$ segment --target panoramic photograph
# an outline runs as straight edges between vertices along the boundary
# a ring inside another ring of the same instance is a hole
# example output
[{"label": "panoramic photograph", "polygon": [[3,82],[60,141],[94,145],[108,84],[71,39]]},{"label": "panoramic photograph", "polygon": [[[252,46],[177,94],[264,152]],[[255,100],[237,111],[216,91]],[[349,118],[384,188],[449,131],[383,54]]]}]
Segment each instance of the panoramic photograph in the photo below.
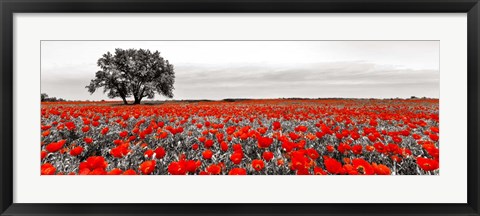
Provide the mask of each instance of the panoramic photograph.
[{"label": "panoramic photograph", "polygon": [[440,60],[439,41],[41,41],[41,82],[40,175],[439,175],[439,132]]}]

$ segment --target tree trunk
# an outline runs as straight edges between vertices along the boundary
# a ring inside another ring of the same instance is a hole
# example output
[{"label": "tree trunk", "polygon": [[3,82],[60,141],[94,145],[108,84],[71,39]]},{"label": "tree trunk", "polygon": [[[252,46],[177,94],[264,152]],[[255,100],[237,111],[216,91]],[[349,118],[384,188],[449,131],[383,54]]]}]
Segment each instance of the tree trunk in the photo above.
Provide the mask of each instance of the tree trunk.
[{"label": "tree trunk", "polygon": [[125,105],[129,104],[128,103],[125,97],[122,97],[122,99]]},{"label": "tree trunk", "polygon": [[140,104],[141,100],[141,98],[138,98],[136,96],[133,104]]}]

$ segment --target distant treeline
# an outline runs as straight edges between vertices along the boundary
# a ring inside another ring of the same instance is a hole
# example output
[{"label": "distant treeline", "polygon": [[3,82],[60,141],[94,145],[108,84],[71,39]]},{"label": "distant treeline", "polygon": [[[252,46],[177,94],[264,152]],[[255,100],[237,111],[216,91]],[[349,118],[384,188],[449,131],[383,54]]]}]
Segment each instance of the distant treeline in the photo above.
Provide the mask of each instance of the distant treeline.
[{"label": "distant treeline", "polygon": [[62,98],[51,97],[47,96],[49,95],[45,93],[41,93],[41,101],[44,102],[53,102],[62,101],[66,101],[66,100]]},{"label": "distant treeline", "polygon": [[[209,102],[218,101],[231,102],[235,102],[253,100],[269,100],[273,99],[290,100],[376,100],[380,98],[350,98],[330,97],[308,98],[292,97],[290,98],[269,98],[265,99],[257,98],[227,98],[219,100],[205,99],[194,99],[172,100],[167,100],[170,102],[184,102],[188,103]],[[62,98],[50,97],[45,93],[41,93],[41,101],[44,102],[68,101],[79,102],[97,102],[94,100],[66,100]],[[383,98],[383,100],[399,100],[432,99],[438,99],[436,98],[420,97],[412,96],[409,98]],[[168,101],[154,100],[148,100],[143,103],[146,104],[155,104],[167,102]],[[105,100],[101,100],[101,102],[105,102]]]},{"label": "distant treeline", "polygon": [[[325,98],[326,97],[320,98],[306,98],[295,97],[291,98],[279,98],[277,99],[288,100],[346,100],[344,99],[356,100],[361,99],[359,100],[372,99],[379,99],[377,98],[341,98],[337,97]],[[263,99],[258,99],[236,98],[228,98],[220,100],[222,101],[229,102],[233,102],[251,100],[261,100]],[[384,98],[387,100],[393,100],[406,99],[404,100],[413,99],[430,99],[432,98],[411,96],[410,98]],[[189,101],[211,101],[209,100],[186,100]]]}]

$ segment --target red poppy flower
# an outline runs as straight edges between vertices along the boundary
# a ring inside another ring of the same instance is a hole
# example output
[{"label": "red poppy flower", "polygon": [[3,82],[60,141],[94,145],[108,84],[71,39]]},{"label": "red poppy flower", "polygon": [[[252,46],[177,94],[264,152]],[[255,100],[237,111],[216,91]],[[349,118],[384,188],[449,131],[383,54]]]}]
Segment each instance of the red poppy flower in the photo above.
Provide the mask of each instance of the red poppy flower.
[{"label": "red poppy flower", "polygon": [[206,159],[211,159],[213,154],[214,153],[210,150],[209,149],[205,150],[202,154],[203,158]]},{"label": "red poppy flower", "polygon": [[368,175],[372,175],[374,174],[374,170],[372,166],[366,161],[363,159],[359,158],[355,158],[354,160],[353,158],[353,167],[358,173],[359,174]]},{"label": "red poppy flower", "polygon": [[389,169],[386,165],[373,163],[372,165],[374,169],[376,174],[379,175],[389,175],[391,174],[390,167]]},{"label": "red poppy flower", "polygon": [[158,136],[157,137],[161,139],[164,139],[168,137],[168,133],[164,131],[157,132]]},{"label": "red poppy flower", "polygon": [[314,149],[313,148],[309,148],[308,150],[307,148],[307,153],[310,158],[314,160],[315,160],[320,156],[318,152]]},{"label": "red poppy flower", "polygon": [[154,152],[155,154],[155,158],[160,159],[162,159],[166,154],[166,152],[164,148],[160,146],[159,148],[158,146],[157,150],[156,148]]},{"label": "red poppy flower", "polygon": [[238,151],[242,151],[242,147],[241,144],[234,144],[233,146],[233,150],[237,152]]},{"label": "red poppy flower", "polygon": [[291,132],[288,134],[290,138],[294,141],[300,138],[301,136],[293,132]]},{"label": "red poppy flower", "polygon": [[416,161],[418,166],[425,171],[431,171],[435,170],[439,168],[439,165],[438,161],[426,158],[421,157],[417,157],[417,161]]},{"label": "red poppy flower", "polygon": [[277,121],[275,121],[274,123],[273,121],[272,127],[273,125],[273,130],[277,130],[281,129],[281,123]]},{"label": "red poppy flower", "polygon": [[186,166],[187,165],[185,161],[180,161],[176,162],[171,162],[168,167],[168,172],[172,175],[185,175],[187,171]]},{"label": "red poppy flower", "polygon": [[263,153],[262,156],[264,160],[265,158],[265,162],[266,160],[267,162],[273,159],[274,155],[272,152],[267,151]]},{"label": "red poppy flower", "polygon": [[343,143],[340,143],[337,148],[338,151],[342,154],[347,153],[347,151],[351,150],[351,146],[347,144]]},{"label": "red poppy flower", "polygon": [[282,142],[282,149],[287,152],[291,152],[295,147],[296,149],[296,147],[295,143],[294,143],[286,140]]},{"label": "red poppy flower", "polygon": [[102,156],[90,156],[85,162],[81,162],[79,168],[79,174],[84,175],[88,175],[86,174],[93,175],[101,175],[106,174],[105,170],[108,165],[108,164]]},{"label": "red poppy flower", "polygon": [[228,150],[228,146],[226,142],[224,141],[223,140],[220,144],[220,147],[222,151],[227,151]]},{"label": "red poppy flower", "polygon": [[439,149],[434,146],[436,145],[432,144],[425,144],[421,146],[427,151],[429,155],[433,157],[434,159],[438,159],[439,157]]},{"label": "red poppy flower", "polygon": [[242,161],[243,157],[243,153],[239,152],[233,152],[235,153],[231,154],[230,159],[234,164],[238,164]]},{"label": "red poppy flower", "polygon": [[101,133],[102,135],[106,135],[108,133],[109,129],[110,128],[106,127],[102,129]]},{"label": "red poppy flower", "polygon": [[304,168],[300,169],[299,168],[296,172],[296,175],[310,175],[310,173],[308,169]]},{"label": "red poppy flower", "polygon": [[129,145],[128,143],[124,143],[110,150],[110,154],[114,157],[118,158],[122,158],[130,153],[132,151],[129,149]]},{"label": "red poppy flower", "polygon": [[387,151],[392,154],[396,154],[401,153],[400,150],[399,146],[397,144],[389,143],[387,146]]},{"label": "red poppy flower", "polygon": [[89,175],[91,171],[90,169],[86,168],[80,168],[79,171],[79,173],[77,174],[82,175]]},{"label": "red poppy flower", "polygon": [[74,130],[76,127],[74,123],[75,122],[66,122],[65,125],[66,126],[68,130]]},{"label": "red poppy flower", "polygon": [[374,144],[374,146],[377,151],[377,152],[381,153],[385,153],[386,151],[386,146],[383,144],[378,142]]},{"label": "red poppy flower", "polygon": [[356,146],[355,144],[352,148],[352,152],[355,154],[357,154],[357,155],[362,153],[362,145],[358,144]]},{"label": "red poppy flower", "polygon": [[295,143],[297,148],[301,149],[305,148],[306,142],[306,140],[300,140],[299,142]]},{"label": "red poppy flower", "polygon": [[336,133],[335,135],[337,139],[342,139],[343,138],[343,134],[339,133]]},{"label": "red poppy flower", "polygon": [[395,163],[400,163],[402,160],[402,158],[397,155],[393,155],[389,158],[391,158],[391,160],[397,162]]},{"label": "red poppy flower", "polygon": [[327,157],[327,158],[324,159],[324,163],[326,168],[328,172],[332,174],[336,174],[339,173],[340,169],[342,168],[342,164],[338,161],[332,158]]},{"label": "red poppy flower", "polygon": [[360,137],[360,135],[356,132],[352,132],[351,134],[351,138],[355,140],[359,139]]},{"label": "red poppy flower", "polygon": [[213,164],[207,167],[207,172],[211,175],[219,175],[221,172],[221,167],[219,165]]},{"label": "red poppy flower", "polygon": [[97,121],[93,121],[95,122],[92,122],[92,126],[97,127],[101,124]]},{"label": "red poppy flower", "polygon": [[142,173],[142,174],[147,175],[151,174],[155,169],[156,163],[156,161],[152,160],[148,161],[146,161],[141,164],[139,168]]},{"label": "red poppy flower", "polygon": [[300,132],[305,132],[309,129],[305,126],[302,125],[298,126],[295,128],[295,131]]},{"label": "red poppy flower", "polygon": [[331,145],[327,145],[326,148],[328,152],[332,152],[336,149]]},{"label": "red poppy flower", "polygon": [[439,136],[435,134],[430,134],[429,136],[431,140],[436,141],[440,140],[439,139]]},{"label": "red poppy flower", "polygon": [[277,159],[277,165],[279,166],[283,166],[284,164],[284,160],[282,159]]},{"label": "red poppy flower", "polygon": [[406,148],[402,148],[401,151],[402,151],[402,155],[405,156],[412,155],[412,153],[410,149]]},{"label": "red poppy flower", "polygon": [[82,132],[86,133],[87,132],[91,129],[90,128],[87,124],[86,126],[82,127]]},{"label": "red poppy flower", "polygon": [[149,149],[145,151],[144,156],[147,158],[151,158],[153,156],[154,152],[153,150]]},{"label": "red poppy flower", "polygon": [[63,147],[66,142],[66,140],[60,140],[60,141],[48,144],[46,147],[46,150],[50,152],[55,152],[63,148]]},{"label": "red poppy flower", "polygon": [[104,169],[100,168],[97,168],[93,170],[89,173],[87,174],[90,175],[106,175],[107,173]]},{"label": "red poppy flower", "polygon": [[257,171],[258,171],[262,170],[265,166],[264,162],[262,161],[264,160],[256,159],[252,161],[252,167]]},{"label": "red poppy flower", "polygon": [[56,171],[56,169],[53,165],[49,163],[46,163],[41,166],[41,175],[54,175]]},{"label": "red poppy flower", "polygon": [[195,173],[197,170],[200,164],[199,162],[198,164],[199,160],[198,162],[193,160],[188,160],[186,163],[186,170],[191,173]]},{"label": "red poppy flower", "polygon": [[327,175],[327,173],[320,167],[314,167],[314,174],[317,175]]},{"label": "red poppy flower", "polygon": [[41,128],[41,130],[47,130],[51,128],[53,126],[49,125],[42,125]]},{"label": "red poppy flower", "polygon": [[57,130],[63,130],[65,126],[62,124],[57,126]]},{"label": "red poppy flower", "polygon": [[369,152],[373,152],[371,151],[375,150],[375,147],[370,145],[366,146],[365,149]]},{"label": "red poppy flower", "polygon": [[125,138],[128,134],[128,132],[127,131],[123,131],[119,133],[119,136],[123,138]]},{"label": "red poppy flower", "polygon": [[371,142],[375,142],[377,139],[377,137],[373,135],[369,135],[368,138]]},{"label": "red poppy flower", "polygon": [[245,169],[241,168],[234,168],[230,170],[228,174],[229,175],[245,175],[247,174]]},{"label": "red poppy flower", "polygon": [[357,175],[359,174],[357,170],[355,169],[354,168],[352,164],[345,164],[342,169],[341,173],[351,175]]},{"label": "red poppy flower", "polygon": [[123,175],[136,175],[138,174],[134,171],[136,170],[130,169],[126,170],[124,173],[123,171]]},{"label": "red poppy flower", "polygon": [[199,146],[196,142],[195,144],[192,145],[192,149],[194,150],[198,150]]},{"label": "red poppy flower", "polygon": [[78,156],[79,155],[83,152],[83,148],[80,146],[78,146],[74,148],[70,151],[70,155],[74,156]]},{"label": "red poppy flower", "polygon": [[160,128],[164,127],[165,123],[163,122],[157,122],[157,126]]},{"label": "red poppy flower", "polygon": [[413,134],[412,136],[415,140],[419,140],[421,137],[421,136],[417,134]]},{"label": "red poppy flower", "polygon": [[41,160],[43,160],[48,154],[46,151],[41,151]]},{"label": "red poppy flower", "polygon": [[211,148],[213,146],[214,142],[213,140],[209,139],[205,141],[205,147],[207,148]]},{"label": "red poppy flower", "polygon": [[309,164],[309,162],[310,160],[306,157],[304,153],[300,151],[294,151],[296,152],[292,152],[291,159],[291,169],[296,170],[306,169]]},{"label": "red poppy flower", "polygon": [[147,134],[145,131],[143,131],[139,133],[139,138],[141,139],[145,139]]},{"label": "red poppy flower", "polygon": [[133,135],[129,137],[128,140],[129,141],[134,141],[136,138],[136,136],[133,136]]},{"label": "red poppy flower", "polygon": [[113,169],[106,174],[108,175],[119,175],[123,173],[123,171],[119,168],[115,168]]},{"label": "red poppy flower", "polygon": [[84,139],[85,143],[89,144],[93,142],[93,139],[89,137],[85,137]]},{"label": "red poppy flower", "polygon": [[45,137],[49,135],[50,133],[50,131],[48,130],[43,132],[42,131],[42,136]]},{"label": "red poppy flower", "polygon": [[198,140],[203,143],[205,143],[206,139],[206,137],[199,137]]},{"label": "red poppy flower", "polygon": [[258,140],[258,147],[261,148],[266,148],[270,147],[270,146],[273,142],[273,138],[267,137],[259,137]]}]

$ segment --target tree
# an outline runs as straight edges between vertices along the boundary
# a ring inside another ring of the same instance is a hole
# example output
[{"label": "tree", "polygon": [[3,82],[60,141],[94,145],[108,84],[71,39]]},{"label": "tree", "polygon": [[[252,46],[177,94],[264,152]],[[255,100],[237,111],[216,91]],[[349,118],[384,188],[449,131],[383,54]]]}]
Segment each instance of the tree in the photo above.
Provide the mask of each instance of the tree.
[{"label": "tree", "polygon": [[41,93],[41,100],[42,102],[47,100],[48,98],[48,94],[44,93]]},{"label": "tree", "polygon": [[108,94],[109,98],[121,97],[125,105],[128,104],[126,97],[134,96],[134,104],[140,104],[141,100],[146,97],[150,99],[154,97],[156,92],[169,98],[173,98],[174,70],[173,65],[160,56],[160,52],[156,51],[152,53],[150,50],[140,49],[122,49],[116,48],[114,54],[108,52],[98,59],[97,64],[100,69],[95,75],[95,79],[91,80],[90,84],[86,87],[91,94],[95,92],[97,88],[103,87],[103,92]]}]

